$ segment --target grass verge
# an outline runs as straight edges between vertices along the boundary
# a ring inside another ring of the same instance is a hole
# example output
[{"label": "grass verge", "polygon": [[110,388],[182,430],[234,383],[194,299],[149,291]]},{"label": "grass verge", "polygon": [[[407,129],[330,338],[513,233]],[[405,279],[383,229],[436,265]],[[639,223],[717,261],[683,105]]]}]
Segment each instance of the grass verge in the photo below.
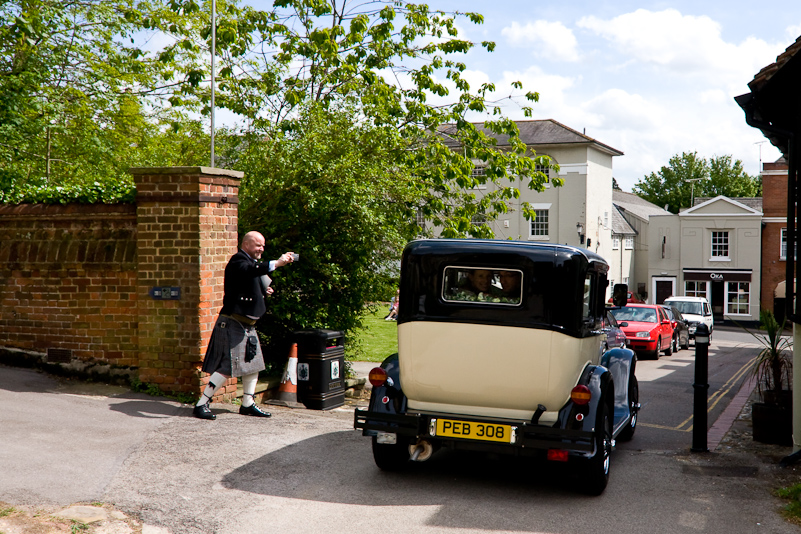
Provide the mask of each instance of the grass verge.
[{"label": "grass verge", "polygon": [[797,525],[801,525],[801,483],[790,486],[781,488],[776,491],[776,495],[781,498],[790,501],[783,509],[783,515],[791,522]]},{"label": "grass verge", "polygon": [[381,362],[387,357],[398,351],[397,336],[397,325],[396,321],[385,321],[383,316],[386,316],[388,309],[388,304],[381,304],[374,313],[368,315],[365,319],[365,328],[359,335],[359,339],[362,351],[358,358],[362,361]]}]

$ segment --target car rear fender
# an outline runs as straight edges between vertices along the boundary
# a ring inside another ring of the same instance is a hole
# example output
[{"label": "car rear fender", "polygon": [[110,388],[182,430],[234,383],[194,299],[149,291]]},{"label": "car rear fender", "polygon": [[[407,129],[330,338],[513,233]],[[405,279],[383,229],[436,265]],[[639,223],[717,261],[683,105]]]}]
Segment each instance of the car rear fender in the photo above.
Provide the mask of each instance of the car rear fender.
[{"label": "car rear fender", "polygon": [[612,376],[612,379],[615,385],[615,394],[613,410],[613,428],[617,429],[627,422],[631,415],[631,404],[629,401],[629,393],[628,389],[631,382],[631,377],[635,374],[637,358],[635,353],[629,349],[616,348],[608,351],[604,354],[601,360],[601,364],[608,369]]},{"label": "car rear fender", "polygon": [[[378,386],[373,386],[369,406],[369,411],[381,414],[405,414],[407,410],[407,399],[401,388],[399,363],[398,354],[396,353],[387,358],[381,363],[380,367],[386,371],[388,379],[385,384]],[[365,430],[363,435],[374,435],[377,433],[372,430]]]},{"label": "car rear fender", "polygon": [[561,428],[575,430],[594,431],[597,419],[598,408],[603,401],[612,406],[612,402],[608,395],[614,393],[614,386],[612,374],[604,365],[591,365],[586,366],[577,384],[587,386],[591,394],[591,401],[586,405],[577,405],[572,400],[567,402],[560,411],[558,420]]}]

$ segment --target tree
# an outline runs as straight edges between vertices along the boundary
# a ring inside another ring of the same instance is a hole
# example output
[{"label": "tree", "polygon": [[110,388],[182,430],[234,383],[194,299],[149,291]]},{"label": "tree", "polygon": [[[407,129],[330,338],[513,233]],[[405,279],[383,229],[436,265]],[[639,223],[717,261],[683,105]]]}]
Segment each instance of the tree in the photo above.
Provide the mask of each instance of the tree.
[{"label": "tree", "polygon": [[676,155],[671,158],[668,166],[663,166],[658,173],[652,173],[641,180],[634,186],[633,191],[646,200],[660,206],[667,206],[667,210],[677,214],[681,208],[690,208],[693,198],[723,195],[731,197],[753,197],[760,193],[759,181],[744,172],[741,159],[732,161],[732,156],[728,155],[708,159],[698,157],[696,152],[684,152],[681,156]]},{"label": "tree", "polygon": [[[303,109],[291,129],[279,132],[267,142],[248,142],[242,164],[248,171],[243,179],[240,200],[240,227],[244,230],[259,230],[265,237],[268,251],[296,250],[302,258],[290,268],[276,273],[276,292],[271,298],[270,313],[260,322],[260,330],[270,342],[279,344],[297,330],[308,328],[330,328],[351,332],[360,325],[366,302],[382,300],[395,285],[400,249],[415,232],[414,214],[409,207],[417,193],[408,178],[400,174],[406,171],[385,165],[403,145],[396,131],[353,123],[350,110],[327,110],[313,105]],[[285,350],[273,351],[285,360]]]},{"label": "tree", "polygon": [[131,166],[153,164],[167,165],[186,163],[182,149],[188,146],[177,138],[203,132],[186,118],[185,112],[160,105],[159,98],[170,98],[177,87],[191,82],[187,74],[177,86],[171,80],[176,66],[167,57],[145,52],[134,44],[135,39],[145,40],[151,19],[167,20],[179,17],[164,1],[118,0],[22,0],[0,3],[0,202],[39,201],[131,201],[134,195],[133,184],[127,170]]},{"label": "tree", "polygon": [[[458,37],[457,20],[461,18],[478,25],[483,19],[478,13],[449,14],[399,0],[384,0],[368,3],[339,0],[279,0],[269,13],[240,7],[234,1],[218,3],[217,48],[220,58],[218,105],[240,114],[246,121],[243,130],[274,139],[277,132],[291,130],[303,114],[299,111],[312,103],[322,109],[351,109],[353,122],[369,127],[393,129],[404,146],[385,163],[413,181],[419,196],[410,202],[430,221],[442,228],[442,236],[487,236],[487,226],[471,222],[477,218],[489,220],[506,211],[506,201],[520,195],[514,183],[542,191],[546,178],[535,166],[551,164],[547,157],[535,158],[520,141],[514,121],[503,118],[491,97],[496,87],[489,83],[473,89],[463,76],[468,66],[458,58],[478,45]],[[173,33],[176,45],[171,52],[185,75],[194,72],[204,79],[210,74],[201,52],[209,48],[210,27],[194,0],[173,0],[176,5],[197,19],[148,22]],[[186,85],[180,101],[205,107],[209,97],[207,87]],[[476,197],[474,187],[491,180],[499,187],[486,197]],[[513,149],[497,150],[495,136],[507,136]],[[480,128],[469,121],[470,114],[485,114],[489,119]],[[486,175],[470,176],[475,162],[486,164]],[[529,92],[523,98],[530,102],[537,101],[539,95]],[[479,45],[490,52],[495,44],[485,41]],[[527,216],[534,213],[524,206]]]},{"label": "tree", "polygon": [[[221,6],[217,31],[221,63],[217,103],[244,116],[242,157],[231,165],[246,172],[241,191],[241,229],[260,229],[272,250],[298,249],[304,259],[294,269],[280,274],[283,290],[272,299],[275,313],[261,322],[260,329],[272,342],[280,342],[294,329],[324,326],[349,331],[359,327],[366,303],[387,296],[387,275],[395,271],[403,245],[422,231],[415,222],[418,214],[437,226],[445,237],[490,236],[489,226],[473,222],[490,220],[508,209],[507,200],[519,197],[519,186],[543,190],[546,177],[535,166],[552,164],[547,157],[534,155],[521,143],[515,123],[503,117],[491,97],[496,88],[490,83],[474,88],[462,77],[467,66],[457,58],[477,45],[459,38],[455,23],[459,16],[480,24],[480,14],[448,14],[400,1],[360,3],[337,0],[281,0],[270,13],[241,9],[232,1]],[[202,25],[183,25],[181,39],[193,44],[182,49],[202,50],[210,32]],[[182,99],[205,105],[208,94],[202,86],[184,91]],[[496,137],[508,136],[512,149],[500,151],[496,145]],[[487,195],[476,196],[477,185],[494,182]],[[469,120],[470,114],[485,114],[489,120],[477,125]],[[484,175],[472,175],[477,162],[486,168]],[[206,72],[199,62],[182,68]],[[537,93],[527,93],[528,101],[537,101]],[[480,44],[491,52],[493,43]]]}]

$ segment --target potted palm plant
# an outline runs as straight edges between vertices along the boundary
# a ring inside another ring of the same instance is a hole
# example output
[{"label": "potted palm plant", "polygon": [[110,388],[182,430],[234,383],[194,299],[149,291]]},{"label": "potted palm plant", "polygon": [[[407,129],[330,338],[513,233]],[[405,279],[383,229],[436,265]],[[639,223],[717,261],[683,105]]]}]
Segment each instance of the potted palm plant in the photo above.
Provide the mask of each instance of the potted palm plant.
[{"label": "potted palm plant", "polygon": [[785,322],[779,324],[771,311],[764,310],[760,313],[761,333],[748,332],[759,341],[762,347],[756,358],[753,370],[759,401],[752,404],[753,439],[760,442],[784,445],[792,445],[792,339],[783,335]]}]

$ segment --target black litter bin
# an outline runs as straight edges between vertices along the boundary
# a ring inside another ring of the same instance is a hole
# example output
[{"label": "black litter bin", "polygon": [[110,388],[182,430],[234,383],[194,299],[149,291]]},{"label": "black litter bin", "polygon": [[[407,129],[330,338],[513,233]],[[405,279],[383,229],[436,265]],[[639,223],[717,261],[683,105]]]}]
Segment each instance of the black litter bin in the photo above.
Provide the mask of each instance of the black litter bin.
[{"label": "black litter bin", "polygon": [[308,409],[326,410],[344,405],[344,382],[345,378],[344,351],[344,332],[322,329],[295,331],[295,338],[297,343],[298,361],[297,373],[298,377],[297,393],[298,401],[304,404]]}]

